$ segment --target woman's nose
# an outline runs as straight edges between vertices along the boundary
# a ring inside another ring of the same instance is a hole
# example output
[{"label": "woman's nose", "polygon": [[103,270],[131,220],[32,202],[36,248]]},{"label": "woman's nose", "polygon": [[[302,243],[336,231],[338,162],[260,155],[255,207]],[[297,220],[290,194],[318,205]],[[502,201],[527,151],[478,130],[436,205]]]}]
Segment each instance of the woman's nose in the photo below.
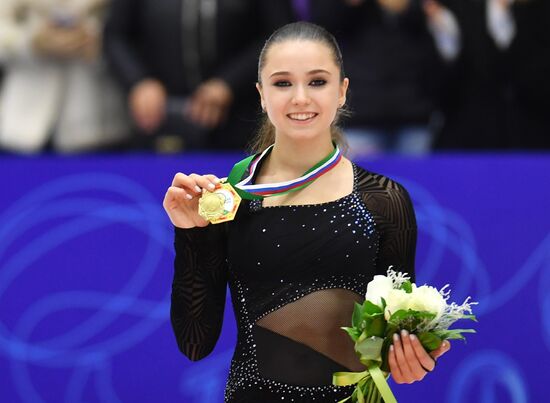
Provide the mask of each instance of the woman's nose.
[{"label": "woman's nose", "polygon": [[292,104],[297,105],[303,104],[308,105],[311,101],[309,96],[308,91],[304,86],[299,85],[295,87],[295,91],[293,95]]}]

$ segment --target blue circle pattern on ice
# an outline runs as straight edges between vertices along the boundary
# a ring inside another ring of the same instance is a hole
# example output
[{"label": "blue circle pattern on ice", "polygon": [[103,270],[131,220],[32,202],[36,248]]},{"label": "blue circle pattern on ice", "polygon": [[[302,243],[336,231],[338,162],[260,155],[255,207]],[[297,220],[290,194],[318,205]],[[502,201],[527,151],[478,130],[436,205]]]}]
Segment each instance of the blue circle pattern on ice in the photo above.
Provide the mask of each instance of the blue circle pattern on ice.
[{"label": "blue circle pattern on ice", "polygon": [[[147,366],[147,390],[162,392],[168,401],[221,401],[232,350],[232,316],[228,313],[223,324],[229,329],[213,354],[200,362],[188,363],[176,351],[168,322],[170,262],[172,258],[172,233],[160,204],[164,184],[158,183],[177,171],[212,171],[223,177],[236,158],[206,160],[190,157],[184,161],[160,162],[150,158],[130,158],[112,162],[83,160],[54,162],[44,159],[3,158],[4,188],[0,195],[0,362],[2,401],[16,402],[83,401],[141,401],[145,390],[115,369],[134,364],[130,355],[150,358],[141,364]],[[481,303],[475,309],[480,319],[478,334],[471,336],[466,347],[454,342],[452,352],[438,365],[437,376],[412,386],[417,392],[434,398],[425,402],[510,402],[545,401],[544,377],[531,369],[535,366],[548,369],[550,342],[550,220],[542,203],[550,198],[550,191],[544,186],[550,166],[547,160],[517,156],[442,156],[425,160],[364,161],[363,166],[372,166],[403,184],[414,201],[419,230],[418,283],[444,285],[440,280],[453,284],[453,295],[458,301],[469,295]],[[103,241],[104,230],[110,226],[124,225],[125,235],[100,252],[114,257],[123,244],[136,245],[132,265],[116,267],[121,277],[105,277],[100,284],[84,284],[69,271],[44,263],[89,245],[78,271],[92,271],[96,251],[92,246]],[[518,335],[501,333],[497,339],[493,333],[511,316],[525,318],[522,326],[532,339],[537,352],[508,349]],[[58,331],[65,314],[80,306],[87,309],[65,334]],[[108,328],[125,315],[136,318],[132,325],[116,330]],[[500,218],[487,225],[480,214],[487,214],[491,209]],[[509,192],[511,182],[536,191]],[[168,277],[151,280],[153,270]],[[451,178],[453,186],[442,185],[441,178]],[[164,365],[171,374],[155,371]],[[150,176],[140,174],[147,165]],[[486,183],[491,186],[491,192],[483,192]],[[41,275],[40,284],[31,281]]]}]

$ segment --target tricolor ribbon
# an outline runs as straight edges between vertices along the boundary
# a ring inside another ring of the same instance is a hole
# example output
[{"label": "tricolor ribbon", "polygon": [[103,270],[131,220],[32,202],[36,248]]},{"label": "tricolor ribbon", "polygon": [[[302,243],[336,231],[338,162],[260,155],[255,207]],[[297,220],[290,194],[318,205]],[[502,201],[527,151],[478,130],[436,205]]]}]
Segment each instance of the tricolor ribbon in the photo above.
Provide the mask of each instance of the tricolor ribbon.
[{"label": "tricolor ribbon", "polygon": [[[338,146],[336,144],[333,151],[326,157],[304,173],[301,177],[288,181],[266,184],[251,184],[262,159],[272,150],[273,144],[260,154],[248,157],[236,164],[230,173],[227,181],[232,184],[241,197],[245,199],[262,199],[266,197],[280,195],[299,190],[309,185],[318,178],[335,167],[341,159],[342,155]],[[248,168],[248,176],[241,180],[242,176]]]}]

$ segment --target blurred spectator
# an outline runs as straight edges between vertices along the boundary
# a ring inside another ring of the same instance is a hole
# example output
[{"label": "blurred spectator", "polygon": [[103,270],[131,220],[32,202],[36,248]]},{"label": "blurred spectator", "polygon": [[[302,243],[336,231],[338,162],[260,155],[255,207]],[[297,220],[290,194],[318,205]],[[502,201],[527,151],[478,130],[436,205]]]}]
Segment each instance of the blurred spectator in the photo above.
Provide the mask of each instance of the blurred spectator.
[{"label": "blurred spectator", "polygon": [[107,75],[99,56],[101,49],[102,11],[106,4],[106,0],[0,0],[0,62],[6,71],[0,97],[0,147],[17,152],[35,152],[41,150],[50,142],[53,149],[64,152],[88,151],[111,146],[122,142],[129,132],[122,95]]},{"label": "blurred spectator", "polygon": [[[137,129],[149,139],[156,148],[242,148],[254,132],[259,103],[255,87],[257,58],[264,40],[275,28],[291,21],[291,0],[114,0],[105,32],[107,54],[114,72],[127,90],[129,106]],[[165,140],[172,140],[166,146]]]},{"label": "blurred spectator", "polygon": [[350,80],[350,90],[349,103],[352,116],[344,123],[345,131],[352,155],[362,155],[388,151],[410,154],[424,154],[430,151],[432,142],[432,131],[430,125],[433,118],[444,69],[444,57],[454,57],[453,50],[444,44],[444,33],[433,36],[441,30],[441,25],[431,21],[445,9],[440,8],[429,13],[425,12],[421,0],[311,0],[312,20],[323,25],[333,32],[343,47],[343,54],[346,73]]},{"label": "blurred spectator", "polygon": [[550,1],[544,0],[442,0],[454,13],[460,26],[460,54],[446,92],[444,107],[445,123],[437,142],[438,148],[479,149],[527,149],[550,148],[550,118],[546,110],[550,92]]}]

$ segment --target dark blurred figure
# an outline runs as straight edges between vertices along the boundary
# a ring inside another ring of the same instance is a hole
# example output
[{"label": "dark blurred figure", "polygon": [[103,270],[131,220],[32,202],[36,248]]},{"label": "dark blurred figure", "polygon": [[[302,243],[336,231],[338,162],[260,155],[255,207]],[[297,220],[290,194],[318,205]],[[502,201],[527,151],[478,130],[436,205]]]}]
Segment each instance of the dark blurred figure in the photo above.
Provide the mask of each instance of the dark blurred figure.
[{"label": "dark blurred figure", "polygon": [[431,122],[435,112],[444,69],[444,59],[438,51],[437,39],[431,31],[432,17],[426,13],[421,0],[311,0],[312,21],[322,24],[334,33],[342,45],[346,74],[350,79],[350,92],[349,101],[351,116],[344,124],[352,156],[388,151],[410,154],[425,154],[431,150],[432,138]]},{"label": "dark blurred figure", "polygon": [[547,111],[550,95],[550,1],[544,0],[442,0],[453,12],[460,24],[460,54],[447,90],[444,107],[445,123],[436,144],[439,148],[458,149],[535,149],[550,148],[550,116]]},{"label": "dark blurred figure", "polygon": [[277,27],[291,21],[292,10],[289,0],[114,0],[105,31],[105,46],[109,60],[114,72],[127,90],[129,106],[137,128],[146,145],[161,151],[210,147],[217,148],[242,148],[254,132],[259,103],[255,87],[257,58],[263,42]]}]

